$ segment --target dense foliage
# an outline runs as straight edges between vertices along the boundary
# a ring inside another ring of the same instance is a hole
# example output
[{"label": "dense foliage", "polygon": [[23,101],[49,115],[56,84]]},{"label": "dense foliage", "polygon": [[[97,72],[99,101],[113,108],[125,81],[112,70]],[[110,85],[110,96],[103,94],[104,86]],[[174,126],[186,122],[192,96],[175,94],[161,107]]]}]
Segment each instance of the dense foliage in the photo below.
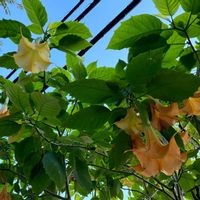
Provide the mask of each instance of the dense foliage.
[{"label": "dense foliage", "polygon": [[[45,9],[39,0],[23,0],[23,5],[32,24],[26,26],[20,21],[0,19],[0,37],[9,39],[18,46],[18,52],[6,52],[0,56],[0,64],[2,68],[22,70],[16,82],[0,77],[0,100],[2,107],[0,114],[0,199],[10,200],[33,199],[84,199],[87,195],[92,200],[127,199],[153,199],[157,200],[170,199],[178,200],[185,199],[200,199],[200,118],[200,93],[198,89],[200,85],[200,56],[199,52],[200,30],[200,0],[152,0],[160,13],[156,16],[145,14],[134,16],[123,22],[115,32],[107,48],[117,50],[128,48],[129,52],[127,61],[119,60],[114,68],[98,67],[96,62],[85,66],[82,58],[76,53],[92,45],[87,41],[92,35],[85,25],[76,21],[60,22],[51,22],[47,27],[48,17]],[[56,67],[52,69],[46,69],[50,63],[49,56],[51,48],[66,52],[66,68]]]}]

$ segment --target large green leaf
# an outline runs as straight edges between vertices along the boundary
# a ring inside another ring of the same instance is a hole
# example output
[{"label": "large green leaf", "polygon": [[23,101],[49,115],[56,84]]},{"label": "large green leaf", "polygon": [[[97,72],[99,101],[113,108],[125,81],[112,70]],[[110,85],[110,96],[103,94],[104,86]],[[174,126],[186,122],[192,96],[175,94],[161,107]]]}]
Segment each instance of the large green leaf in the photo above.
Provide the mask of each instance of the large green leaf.
[{"label": "large green leaf", "polygon": [[[43,190],[47,189],[50,184],[52,183],[48,175],[47,175],[41,162],[40,162],[35,166],[34,167],[31,172],[30,181],[31,186],[32,184],[33,190],[33,191],[37,193],[38,194],[42,192]],[[52,173],[55,174],[55,172]]]},{"label": "large green leaf", "polygon": [[33,112],[30,102],[30,97],[28,93],[24,92],[22,88],[21,89],[19,85],[15,85],[13,84],[9,86],[6,86],[6,92],[10,100],[14,106],[14,107],[20,111],[24,111],[23,112],[31,114]]},{"label": "large green leaf", "polygon": [[179,1],[180,0],[153,0],[154,3],[156,7],[162,15],[167,15],[165,16],[171,15],[171,16],[175,14],[178,9],[180,4]]},{"label": "large green leaf", "polygon": [[22,35],[27,38],[31,39],[31,34],[28,28],[23,24],[22,23],[15,20],[8,20],[2,19],[4,20],[0,20],[0,37],[5,38],[11,38],[14,42],[18,43],[21,38]]},{"label": "large green leaf", "polygon": [[131,61],[131,59],[141,53],[145,53],[144,52],[160,48],[166,46],[166,49],[169,45],[167,43],[167,39],[161,36],[159,35],[161,34],[152,34],[145,37],[144,37],[136,42],[135,42],[134,46],[129,49],[128,60]]},{"label": "large green leaf", "polygon": [[17,133],[20,130],[21,126],[21,125],[11,120],[9,116],[7,117],[0,118],[0,137],[13,135]]},{"label": "large green leaf", "polygon": [[38,31],[40,31],[40,33],[43,33],[43,29],[42,27],[46,24],[47,20],[47,15],[46,11],[44,7],[41,3],[40,0],[23,0],[22,2],[28,16],[32,23],[36,25],[37,27],[38,25]]},{"label": "large green leaf", "polygon": [[92,36],[89,30],[84,24],[77,21],[67,21],[69,22],[62,23],[58,23],[50,24],[49,28],[53,27],[54,29],[56,28],[55,34],[52,36],[57,39],[55,40],[60,40],[62,38],[67,35],[75,35],[80,37],[84,39],[87,39]]},{"label": "large green leaf", "polygon": [[90,74],[89,73],[89,78],[98,79],[107,81],[110,80],[117,80],[117,75],[115,69],[107,67],[99,67],[97,68],[92,70]]},{"label": "large green leaf", "polygon": [[39,114],[40,115],[44,117],[51,118],[58,115],[61,109],[61,107],[57,98],[54,97],[47,94],[42,94],[38,92],[33,92],[31,95],[31,97],[35,106],[35,107]]},{"label": "large green leaf", "polygon": [[79,152],[72,152],[70,155],[70,160],[73,170],[75,178],[75,179],[85,192],[87,193],[91,192],[92,188],[92,182],[88,171],[88,167],[85,161],[80,158]]},{"label": "large green leaf", "polygon": [[187,74],[183,72],[179,71],[170,70],[168,69],[169,70],[164,70],[155,77],[151,81],[148,86],[148,94],[152,95],[153,97],[158,98],[164,100],[176,102],[174,101],[180,101],[189,97],[193,95],[193,93],[197,90],[200,85],[200,78],[196,76],[191,74]]},{"label": "large green leaf", "polygon": [[[200,19],[196,16],[198,15],[189,15],[191,14],[186,12],[184,13],[179,15],[174,19],[174,23],[175,27],[176,27],[182,30],[183,31],[177,30],[177,31],[181,36],[186,38],[187,36],[187,35],[192,38],[192,37],[196,37],[199,36],[200,28]],[[187,34],[186,36],[185,32],[186,30]]]},{"label": "large green leaf", "polygon": [[187,12],[191,12],[193,14],[198,14],[200,11],[200,1],[198,0],[180,0],[181,5],[183,9]]},{"label": "large green leaf", "polygon": [[59,39],[59,44],[54,46],[52,46],[62,51],[67,52],[71,50],[72,51],[79,51],[91,46],[91,43],[90,43],[86,40],[78,36],[74,35],[68,35],[64,37],[60,40]]},{"label": "large green leaf", "polygon": [[64,165],[62,163],[58,155],[53,152],[49,152],[45,154],[42,160],[43,165],[45,170],[48,175],[55,183],[57,187],[61,189],[65,186],[66,176]]},{"label": "large green leaf", "polygon": [[104,125],[108,120],[110,116],[110,111],[106,107],[100,106],[92,106],[85,108],[68,117],[66,121],[66,126],[69,128],[77,129],[82,130],[88,130],[97,129]]},{"label": "large green leaf", "polygon": [[38,153],[38,155],[41,149],[41,145],[40,140],[38,137],[30,137],[25,139],[19,143],[16,143],[15,146],[15,157],[18,162],[23,165],[26,160],[30,158],[28,157],[33,153]]},{"label": "large green leaf", "polygon": [[117,100],[121,97],[119,93],[119,89],[115,86],[117,85],[101,80],[95,79],[84,79],[86,80],[75,81],[69,84],[67,88],[67,90],[70,94],[70,95],[75,97],[83,102],[87,103],[96,104],[106,102],[112,102]]},{"label": "large green leaf", "polygon": [[168,45],[170,46],[166,53],[165,53],[164,57],[162,61],[162,67],[165,68],[171,68],[177,65],[177,59],[180,55],[181,51],[182,52],[185,45],[186,38],[185,38],[181,36],[176,32],[174,31],[170,38],[167,41]]},{"label": "large green leaf", "polygon": [[78,57],[73,56],[69,54],[67,54],[66,57],[67,64],[67,68],[73,75],[76,80],[80,80],[86,78],[87,74],[86,68],[85,67],[81,59]]},{"label": "large green leaf", "polygon": [[159,19],[151,15],[146,14],[142,14],[142,15],[132,17],[128,20],[122,23],[118,29],[115,32],[108,46],[108,48],[113,49],[120,49],[130,47],[132,47],[135,42],[143,37],[144,37],[151,34],[160,32],[161,31],[162,23]]},{"label": "large green leaf", "polygon": [[109,162],[110,167],[113,168],[117,168],[121,166],[127,162],[130,158],[131,155],[132,157],[131,146],[131,140],[127,133],[121,132],[123,133],[119,133],[112,143],[113,143],[113,147],[110,153]]},{"label": "large green leaf", "polygon": [[179,183],[182,189],[186,192],[192,189],[192,187],[193,189],[195,185],[195,181],[192,175],[188,173],[184,172],[186,173],[183,173],[179,181]]},{"label": "large green leaf", "polygon": [[14,52],[10,52],[5,54],[4,53],[1,57],[0,55],[0,67],[6,68],[9,69],[18,69],[18,65],[15,63],[14,58],[13,56]]},{"label": "large green leaf", "polygon": [[142,53],[132,59],[130,63],[128,64],[126,72],[126,78],[133,86],[137,91],[137,85],[141,85],[139,84],[146,85],[159,71],[160,69],[161,71],[161,64],[163,53],[163,48],[159,48],[161,49],[157,49],[150,51],[148,51],[144,53]]}]

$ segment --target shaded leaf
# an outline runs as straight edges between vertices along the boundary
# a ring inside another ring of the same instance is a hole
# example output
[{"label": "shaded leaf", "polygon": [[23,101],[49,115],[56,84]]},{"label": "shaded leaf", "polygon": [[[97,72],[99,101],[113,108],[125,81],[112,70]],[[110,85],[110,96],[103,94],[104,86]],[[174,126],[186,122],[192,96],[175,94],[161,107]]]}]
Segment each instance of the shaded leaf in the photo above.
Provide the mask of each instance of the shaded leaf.
[{"label": "shaded leaf", "polygon": [[78,152],[74,152],[70,154],[70,161],[73,168],[75,179],[82,188],[83,189],[88,193],[91,192],[92,188],[92,182],[88,171],[88,167],[86,163],[86,162],[81,159],[80,160],[79,154]]},{"label": "shaded leaf", "polygon": [[4,54],[1,56],[0,57],[0,67],[1,67],[9,69],[18,69],[18,67],[15,62],[13,56],[14,52],[11,52]]},{"label": "shaded leaf", "polygon": [[20,111],[24,111],[23,112],[31,114],[33,112],[30,102],[30,97],[28,93],[24,92],[20,86],[18,85],[11,84],[13,85],[6,86],[6,92],[10,100],[13,104],[15,108],[16,108]]},{"label": "shaded leaf", "polygon": [[74,35],[68,35],[64,37],[59,41],[58,47],[57,45],[53,46],[54,47],[60,50],[68,53],[69,50],[74,51],[78,51],[88,48],[86,47],[91,47],[89,46],[93,45],[86,40],[78,36]]},{"label": "shaded leaf", "polygon": [[200,85],[200,79],[197,77],[191,74],[187,74],[183,72],[171,70],[164,70],[151,80],[148,86],[148,94],[152,95],[153,97],[158,98],[163,100],[175,102],[176,101],[180,101],[189,97],[193,95],[193,93],[197,90]]},{"label": "shaded leaf", "polygon": [[85,108],[68,117],[65,123],[66,127],[75,129],[84,130],[88,130],[97,129],[103,126],[108,120],[110,116],[110,110],[103,106],[91,106],[86,108]]},{"label": "shaded leaf", "polygon": [[187,12],[191,12],[193,14],[198,14],[200,11],[200,1],[198,0],[180,0],[180,3],[183,9]]},{"label": "shaded leaf", "polygon": [[131,144],[131,140],[129,135],[122,132],[123,133],[119,133],[117,137],[113,140],[112,145],[112,149],[110,153],[109,162],[110,167],[113,168],[117,168],[121,166],[127,162],[131,157],[132,155]]},{"label": "shaded leaf", "polygon": [[73,75],[76,80],[80,80],[86,78],[87,74],[86,68],[85,67],[82,61],[81,59],[80,61],[80,58],[72,56],[73,55],[67,54],[66,57],[67,63],[67,67],[68,69]]},{"label": "shaded leaf", "polygon": [[33,192],[34,191],[38,194],[42,192],[43,190],[47,189],[47,188],[51,183],[51,181],[45,171],[41,162],[39,163],[33,168],[32,173],[30,178],[30,182],[33,188]]},{"label": "shaded leaf", "polygon": [[31,34],[27,27],[26,26],[20,22],[19,22],[15,20],[8,20],[2,19],[4,20],[0,20],[0,37],[5,38],[10,38],[16,43],[18,43],[21,38],[22,35],[27,38],[31,39]]},{"label": "shaded leaf", "polygon": [[115,84],[109,83],[105,81],[96,79],[84,79],[86,80],[75,81],[69,84],[66,90],[70,93],[71,96],[75,97],[83,102],[88,103],[94,104],[106,102],[111,102],[115,101],[121,97],[119,93],[119,89]]},{"label": "shaded leaf", "polygon": [[32,99],[35,106],[39,114],[40,115],[49,118],[53,117],[58,115],[61,109],[58,99],[50,95],[46,94],[42,94],[38,92],[33,92],[31,95],[31,99]]},{"label": "shaded leaf", "polygon": [[65,186],[66,176],[64,167],[58,155],[53,152],[49,152],[45,154],[42,160],[42,162],[46,172],[51,179],[51,180],[55,182],[56,186],[61,189],[62,188]]},{"label": "shaded leaf", "polygon": [[21,126],[21,125],[13,121],[11,120],[13,119],[9,119],[9,116],[7,117],[0,118],[0,137],[6,136],[10,136],[15,134],[20,130]]},{"label": "shaded leaf", "polygon": [[129,63],[127,67],[126,73],[126,77],[127,81],[132,84],[135,90],[137,90],[137,85],[142,84],[142,85],[146,85],[161,69],[161,63],[163,54],[163,50],[161,47],[160,49],[156,49],[151,51],[148,51],[144,53],[142,53],[132,59]]}]

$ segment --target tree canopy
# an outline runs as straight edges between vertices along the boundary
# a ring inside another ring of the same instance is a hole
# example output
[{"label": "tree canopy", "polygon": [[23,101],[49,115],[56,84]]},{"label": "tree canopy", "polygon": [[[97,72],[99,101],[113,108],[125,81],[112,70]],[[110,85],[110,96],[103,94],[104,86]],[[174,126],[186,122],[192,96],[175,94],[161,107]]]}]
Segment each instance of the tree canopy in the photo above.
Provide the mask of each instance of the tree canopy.
[{"label": "tree canopy", "polygon": [[[134,200],[148,199],[163,200],[200,199],[200,77],[200,0],[153,0],[159,14],[155,15],[145,14],[134,16],[120,24],[111,38],[107,48],[117,50],[128,49],[127,61],[119,60],[117,64],[111,68],[107,67],[99,67],[95,61],[85,66],[83,58],[79,56],[78,52],[91,46],[88,40],[91,36],[89,29],[82,23],[76,21],[58,22],[48,22],[48,14],[40,0],[22,0],[23,5],[31,24],[27,26],[21,21],[0,19],[0,38],[9,38],[14,44],[18,45],[18,51],[6,52],[0,56],[0,67],[8,69],[21,70],[17,80],[13,82],[0,75],[0,101],[2,106],[0,112],[0,199],[7,200],[73,199],[80,200],[88,196],[93,200],[127,199]],[[66,53],[66,64],[65,68],[60,67],[48,68],[51,63],[50,50],[55,49]]]}]

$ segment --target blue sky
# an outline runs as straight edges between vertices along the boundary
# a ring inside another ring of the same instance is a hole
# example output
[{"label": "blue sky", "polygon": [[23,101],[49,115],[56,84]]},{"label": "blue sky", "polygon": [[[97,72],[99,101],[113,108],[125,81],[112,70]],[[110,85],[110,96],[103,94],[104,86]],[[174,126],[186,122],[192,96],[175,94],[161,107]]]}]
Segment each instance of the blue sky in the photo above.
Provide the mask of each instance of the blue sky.
[{"label": "blue sky", "polygon": [[[102,0],[81,22],[88,26],[91,32],[94,36],[111,20],[124,8],[132,1],[130,0]],[[106,50],[106,48],[112,35],[113,35],[114,31],[119,25],[118,23],[110,32],[105,35],[103,39],[99,42],[90,50],[86,53],[84,57],[86,65],[93,61],[97,61],[99,66],[103,66],[114,67],[118,60],[118,59],[122,59],[126,61],[127,55],[127,50],[114,51],[112,50]],[[48,15],[48,23],[59,21],[78,3],[78,0],[41,0],[42,3],[45,7],[47,11]],[[26,15],[25,10],[21,9],[17,9],[15,4],[15,6],[10,6],[11,15],[6,15],[3,9],[0,7],[0,17],[8,19],[14,19],[22,22],[27,25],[31,24],[31,23]],[[156,14],[157,12],[151,0],[142,0],[142,2],[124,18],[124,20],[129,18],[134,15],[145,13]],[[65,65],[65,54],[54,50],[51,53],[51,61],[53,62],[53,66],[59,66],[61,67]],[[3,46],[0,47],[0,55],[7,52],[17,50],[17,46],[12,44],[9,40],[5,40],[1,39],[0,41],[3,42]],[[68,20],[74,20],[93,0],[86,0],[81,6]],[[11,71],[2,69],[1,68],[0,74],[5,76]]]}]

